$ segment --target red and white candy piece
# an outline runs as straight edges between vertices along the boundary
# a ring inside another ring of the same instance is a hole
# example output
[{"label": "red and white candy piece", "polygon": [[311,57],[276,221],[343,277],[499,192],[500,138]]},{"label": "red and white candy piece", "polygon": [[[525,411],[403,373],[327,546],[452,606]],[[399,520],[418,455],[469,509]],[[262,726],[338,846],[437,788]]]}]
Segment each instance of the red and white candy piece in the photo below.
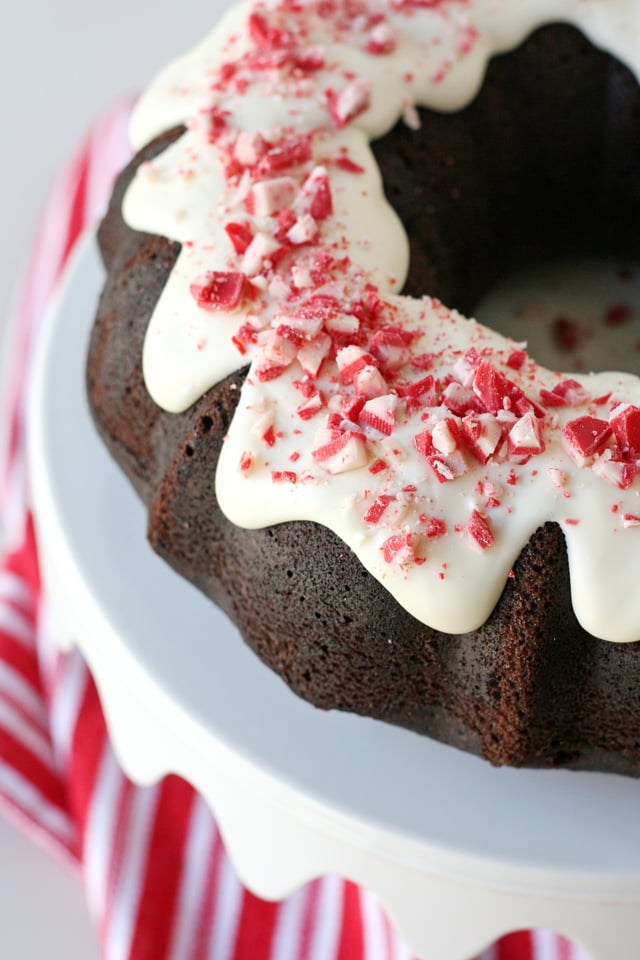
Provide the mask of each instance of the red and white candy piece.
[{"label": "red and white candy piece", "polygon": [[241,304],[246,288],[246,276],[240,272],[208,271],[204,276],[197,279],[190,287],[190,291],[199,306],[206,310],[220,310],[233,311]]},{"label": "red and white candy piece", "polygon": [[381,396],[387,392],[388,386],[384,378],[377,367],[368,363],[356,373],[353,379],[354,387],[357,395],[365,397],[367,399],[372,399]]},{"label": "red and white candy piece", "polygon": [[482,464],[486,464],[495,453],[503,438],[503,428],[497,418],[487,412],[480,414],[471,414],[464,417],[461,422],[461,427],[465,444],[476,459]]},{"label": "red and white candy piece", "polygon": [[332,341],[329,335],[322,333],[305,343],[298,349],[298,360],[303,370],[309,377],[314,378],[318,375],[320,368],[324,360],[329,356],[332,346]]},{"label": "red and white candy piece", "polygon": [[262,270],[265,263],[279,248],[278,242],[271,236],[263,232],[259,232],[254,237],[248,247],[244,255],[242,265],[243,271],[247,276],[252,277],[259,273]]},{"label": "red and white candy piece", "polygon": [[351,345],[338,350],[336,354],[336,361],[341,380],[344,385],[352,384],[354,379],[359,372],[369,365],[375,366],[377,362],[373,356],[361,347],[355,345]]},{"label": "red and white candy piece", "polygon": [[542,423],[533,413],[529,412],[517,420],[510,430],[507,437],[509,452],[512,458],[520,462],[543,452],[545,448],[542,429]]},{"label": "red and white candy piece", "polygon": [[467,465],[464,457],[461,452],[458,450],[448,455],[444,455],[435,453],[428,456],[427,461],[438,481],[442,483],[453,480],[467,472]]},{"label": "red and white candy piece", "polygon": [[267,329],[259,333],[257,339],[258,346],[261,354],[261,365],[272,367],[278,366],[283,367],[289,366],[297,356],[297,348],[295,343],[288,339],[279,335],[275,330]]},{"label": "red and white candy piece", "polygon": [[363,517],[364,522],[370,525],[376,525],[381,524],[391,505],[397,503],[396,496],[388,494],[380,494],[368,508]]},{"label": "red and white candy piece", "polygon": [[384,559],[387,563],[392,563],[401,566],[406,566],[416,561],[415,544],[415,535],[409,532],[404,532],[390,536],[383,544],[381,548]]},{"label": "red and white candy piece", "polygon": [[320,391],[314,390],[310,395],[303,400],[296,410],[297,415],[303,420],[309,420],[322,410],[326,405],[324,396]]},{"label": "red and white candy piece", "polygon": [[584,387],[574,379],[567,379],[555,385],[551,391],[544,388],[540,390],[540,398],[545,407],[581,406],[589,402],[590,396]]},{"label": "red and white candy piece", "polygon": [[637,474],[638,470],[635,461],[628,461],[613,459],[610,454],[610,450],[605,450],[602,456],[598,457],[593,463],[592,468],[596,475],[623,490],[628,489],[632,484]]},{"label": "red and white candy piece", "polygon": [[323,221],[333,213],[333,204],[332,193],[328,174],[326,168],[322,166],[317,166],[311,172],[303,184],[294,204],[294,208],[297,212],[306,213],[313,217],[315,221]]},{"label": "red and white candy piece", "polygon": [[459,424],[451,416],[437,421],[432,426],[431,437],[434,449],[438,452],[447,456],[453,453],[457,450],[459,445],[460,431]]},{"label": "red and white candy piece", "polygon": [[467,524],[467,532],[473,543],[478,545],[483,550],[492,546],[494,542],[494,537],[489,522],[478,510],[474,509]]},{"label": "red and white candy piece", "polygon": [[514,383],[497,371],[486,361],[481,361],[475,371],[472,384],[473,391],[484,411],[495,414],[502,410],[510,410],[523,395],[523,391]]},{"label": "red and white candy piece", "polygon": [[336,129],[342,129],[345,125],[353,120],[369,107],[371,94],[371,85],[369,81],[362,79],[355,79],[340,91],[336,92],[330,89],[326,92],[327,104],[331,119]]},{"label": "red and white candy piece", "polygon": [[577,465],[581,467],[589,465],[596,455],[602,453],[613,435],[612,429],[607,421],[587,415],[568,422],[562,429],[562,436],[563,444],[567,452]]},{"label": "red and white candy piece", "polygon": [[369,53],[375,55],[386,55],[391,53],[396,49],[397,43],[396,34],[388,23],[382,22],[375,25],[370,32],[365,49]]},{"label": "red and white candy piece", "polygon": [[327,317],[325,324],[325,329],[329,332],[335,335],[339,339],[340,335],[349,336],[356,334],[359,330],[360,322],[358,318],[355,314],[349,314],[341,312],[337,312]]},{"label": "red and white candy piece", "polygon": [[442,394],[442,401],[443,405],[457,416],[462,417],[467,413],[475,411],[477,407],[477,398],[471,387],[453,381],[447,385]]},{"label": "red and white candy piece", "polygon": [[259,132],[240,131],[235,143],[233,153],[235,160],[244,167],[254,166],[267,150],[267,146],[263,137]]},{"label": "red and white candy piece", "polygon": [[640,456],[640,408],[628,403],[622,403],[613,408],[609,417],[609,422],[617,442],[623,451],[632,451]]},{"label": "red and white candy piece", "polygon": [[324,429],[317,434],[312,456],[317,463],[330,474],[339,474],[358,469],[367,465],[369,459],[367,449],[365,435],[358,431],[350,430]]},{"label": "red and white candy piece", "polygon": [[259,217],[268,217],[272,216],[293,203],[297,192],[296,182],[291,177],[279,177],[260,181],[252,187],[247,200],[247,206],[250,212]]},{"label": "red and white candy piece", "polygon": [[481,361],[481,359],[474,347],[466,352],[464,356],[459,358],[455,363],[452,371],[456,381],[466,387],[471,387],[473,383],[476,372]]},{"label": "red and white candy piece", "polygon": [[318,226],[316,220],[309,214],[304,214],[298,218],[286,234],[286,239],[294,246],[300,246],[312,243],[318,238]]},{"label": "red and white candy piece", "polygon": [[397,397],[393,394],[387,394],[367,400],[362,407],[359,417],[361,423],[382,433],[383,435],[388,436],[393,432],[395,425],[395,412],[397,404]]}]

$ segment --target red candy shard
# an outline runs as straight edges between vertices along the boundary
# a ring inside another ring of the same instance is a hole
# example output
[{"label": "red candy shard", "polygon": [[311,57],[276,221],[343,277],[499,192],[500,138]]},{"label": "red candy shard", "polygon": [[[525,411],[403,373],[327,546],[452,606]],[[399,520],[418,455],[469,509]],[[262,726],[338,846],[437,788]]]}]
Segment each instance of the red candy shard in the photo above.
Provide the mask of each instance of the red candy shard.
[{"label": "red candy shard", "polygon": [[344,417],[354,423],[358,423],[360,419],[360,414],[366,402],[366,398],[363,396],[356,397],[348,396],[344,398],[341,404],[342,413]]},{"label": "red candy shard", "polygon": [[510,455],[520,457],[528,457],[542,453],[545,448],[542,432],[542,423],[532,412],[528,412],[515,423],[509,432],[507,439]]},{"label": "red candy shard", "polygon": [[474,508],[467,525],[467,531],[470,537],[484,550],[494,544],[494,538],[487,519]]},{"label": "red candy shard", "polygon": [[303,370],[309,377],[314,378],[318,375],[321,366],[325,358],[329,355],[332,344],[331,338],[325,334],[321,334],[302,345],[298,352],[298,360]]},{"label": "red candy shard", "polygon": [[[416,381],[398,383],[394,386],[399,397],[410,397],[416,399],[423,398],[426,396],[435,397],[434,389],[435,385],[435,380],[433,376],[429,374]],[[434,401],[433,405],[437,405]]]},{"label": "red candy shard", "polygon": [[527,355],[524,350],[513,350],[506,361],[507,366],[515,370],[520,370],[523,366],[526,360]]},{"label": "red candy shard", "polygon": [[322,69],[325,65],[325,59],[322,50],[318,48],[309,48],[301,50],[295,51],[292,58],[294,64],[297,69],[307,72],[313,72]]},{"label": "red candy shard", "polygon": [[632,451],[640,453],[640,408],[630,404],[620,404],[611,411],[609,422],[618,444],[623,451]]},{"label": "red candy shard", "polygon": [[436,539],[446,534],[447,530],[445,522],[441,519],[437,518],[429,518],[426,523],[425,532],[427,537],[431,539]]},{"label": "red candy shard", "polygon": [[311,144],[308,136],[301,136],[287,138],[270,147],[266,153],[259,161],[258,167],[259,173],[270,173],[301,165],[308,162],[312,156]]},{"label": "red candy shard", "polygon": [[470,451],[480,463],[486,464],[500,445],[503,435],[503,427],[491,413],[466,415],[461,422],[461,426],[464,442]]},{"label": "red candy shard", "polygon": [[540,419],[544,419],[546,412],[544,407],[536,401],[526,396],[523,396],[517,400],[513,406],[513,410],[517,415],[521,417],[530,412]]},{"label": "red candy shard", "polygon": [[297,408],[296,413],[304,421],[311,419],[325,407],[325,401],[321,391],[314,391],[311,395],[304,400]]},{"label": "red candy shard", "polygon": [[215,271],[210,271],[197,281],[190,285],[190,291],[199,307],[208,310],[234,310],[240,303],[244,296],[246,285],[246,276],[242,273]]},{"label": "red candy shard", "polygon": [[250,451],[244,451],[241,457],[239,466],[242,473],[246,475],[250,472],[254,464],[254,458]]},{"label": "red candy shard", "polygon": [[374,26],[371,32],[365,48],[367,52],[373,55],[385,55],[391,53],[396,49],[397,41],[395,34],[390,26],[386,23],[382,22]]},{"label": "red candy shard", "polygon": [[432,428],[432,442],[437,452],[448,456],[458,449],[461,439],[461,431],[459,422],[453,417],[446,417],[435,422]]},{"label": "red candy shard", "polygon": [[271,448],[275,445],[276,441],[276,434],[273,425],[270,425],[265,431],[262,436],[262,440],[267,446]]},{"label": "red candy shard", "polygon": [[287,368],[287,365],[279,364],[265,364],[267,365],[257,367],[255,371],[255,376],[259,382],[268,382],[281,376]]},{"label": "red candy shard", "polygon": [[402,565],[415,561],[414,537],[411,533],[395,534],[390,537],[383,543],[381,548],[384,558],[387,563],[394,563]]},{"label": "red candy shard", "polygon": [[592,457],[603,451],[613,432],[608,422],[587,415],[568,422],[562,430],[564,444],[567,451],[578,464],[582,466]]},{"label": "red candy shard", "polygon": [[364,515],[364,522],[370,524],[375,524],[379,523],[389,504],[395,501],[396,497],[392,495],[380,494],[376,499]]},{"label": "red candy shard", "polygon": [[388,394],[367,400],[362,407],[359,417],[361,423],[374,429],[386,436],[391,435],[395,426],[395,410],[397,402],[397,397],[392,394]]},{"label": "red candy shard", "polygon": [[338,474],[365,466],[367,462],[366,439],[362,433],[347,430],[343,432],[335,430],[328,440],[312,451],[312,455],[318,464],[331,474]]},{"label": "red candy shard", "polygon": [[272,482],[288,482],[294,484],[297,482],[297,474],[293,471],[277,471],[273,470],[271,474]]},{"label": "red candy shard", "polygon": [[322,221],[331,215],[333,211],[332,193],[328,176],[325,169],[317,166],[311,173],[302,187],[302,198],[306,205],[307,212],[317,221]]},{"label": "red candy shard", "polygon": [[540,397],[545,407],[579,406],[588,402],[590,398],[589,394],[583,386],[574,379],[567,379],[555,385],[551,391],[544,389],[540,389]]},{"label": "red candy shard", "polygon": [[628,489],[632,484],[638,471],[635,462],[629,462],[615,459],[612,457],[607,457],[607,450],[605,454],[594,462],[592,469],[600,478],[605,480],[623,490]]},{"label": "red candy shard", "polygon": [[495,414],[502,410],[511,408],[518,400],[524,396],[523,391],[514,383],[495,370],[487,361],[481,361],[474,373],[472,387],[475,394],[482,406],[484,411]]},{"label": "red candy shard", "polygon": [[463,385],[455,381],[453,381],[447,385],[442,394],[442,402],[445,407],[458,416],[462,417],[466,414],[476,409],[477,403],[477,398],[472,388]]},{"label": "red candy shard", "polygon": [[224,228],[232,243],[236,253],[243,254],[250,244],[253,237],[253,232],[247,223],[231,222],[226,224]]},{"label": "red candy shard", "polygon": [[253,186],[247,199],[247,204],[251,213],[259,217],[268,217],[277,214],[287,207],[292,203],[296,193],[296,183],[291,177],[285,176],[261,180]]},{"label": "red candy shard", "polygon": [[456,380],[465,386],[470,387],[472,386],[475,374],[482,361],[476,349],[472,347],[461,357],[455,363],[453,369],[453,373]]},{"label": "red candy shard", "polygon": [[387,464],[383,459],[378,459],[368,468],[369,472],[373,475],[377,474],[387,469]]},{"label": "red candy shard", "polygon": [[414,436],[414,445],[417,451],[423,456],[427,458],[434,453],[434,448],[431,433],[429,430],[425,430]]},{"label": "red candy shard", "polygon": [[440,483],[451,481],[463,475],[467,472],[467,466],[463,456],[459,451],[455,451],[447,456],[435,453],[427,457],[427,461],[433,472]]},{"label": "red candy shard", "polygon": [[326,90],[327,107],[332,121],[336,129],[341,129],[366,110],[369,106],[371,89],[369,83],[364,80],[355,80],[338,92],[331,89]]},{"label": "red candy shard", "polygon": [[358,346],[349,346],[339,350],[336,356],[336,360],[342,383],[346,385],[353,383],[355,378],[365,367],[370,366],[375,367],[377,363],[376,359],[370,354]]},{"label": "red candy shard", "polygon": [[361,174],[365,172],[363,167],[354,161],[346,155],[342,155],[335,159],[334,163],[339,168],[346,172],[357,174]]},{"label": "red candy shard", "polygon": [[279,51],[292,47],[295,42],[294,36],[289,32],[270,25],[265,16],[258,12],[252,12],[248,18],[249,36],[253,44],[260,50]]}]

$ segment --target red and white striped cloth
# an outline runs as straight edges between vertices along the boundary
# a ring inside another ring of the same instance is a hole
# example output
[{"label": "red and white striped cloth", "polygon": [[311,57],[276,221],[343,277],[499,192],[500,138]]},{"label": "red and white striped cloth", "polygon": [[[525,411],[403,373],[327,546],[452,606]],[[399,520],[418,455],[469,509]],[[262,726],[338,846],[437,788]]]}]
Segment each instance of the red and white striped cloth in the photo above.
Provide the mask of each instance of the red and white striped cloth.
[{"label": "red and white striped cloth", "polygon": [[[126,130],[130,105],[119,104],[98,122],[54,186],[42,218],[26,272],[13,329],[11,375],[4,414],[6,455],[0,463],[0,522],[6,553],[0,565],[0,804],[83,874],[89,904],[105,960],[406,960],[410,956],[373,894],[335,876],[314,881],[281,903],[264,902],[243,888],[225,851],[211,812],[190,786],[173,775],[153,787],[138,788],[123,775],[111,748],[95,686],[79,653],[59,654],[39,576],[37,550],[29,505],[25,465],[25,401],[28,391],[30,355],[58,279],[81,231],[99,218],[115,175],[128,156]],[[580,960],[579,949],[547,931],[511,933],[484,953],[481,960]]]}]

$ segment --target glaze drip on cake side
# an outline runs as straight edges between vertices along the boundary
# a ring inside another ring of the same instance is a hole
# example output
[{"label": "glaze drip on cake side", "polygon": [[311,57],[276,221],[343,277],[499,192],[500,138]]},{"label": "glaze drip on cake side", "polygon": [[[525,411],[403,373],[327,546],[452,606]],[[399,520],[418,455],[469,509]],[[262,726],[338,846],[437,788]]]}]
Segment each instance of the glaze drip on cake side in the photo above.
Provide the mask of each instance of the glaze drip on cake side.
[{"label": "glaze drip on cake side", "polygon": [[453,111],[473,99],[491,55],[514,46],[547,21],[569,21],[640,74],[640,11],[635,3],[594,0],[447,0],[427,6],[319,0],[303,4],[272,3],[234,9],[205,43],[164,72],[142,99],[133,121],[136,146],[182,122],[187,133],[139,172],[125,199],[124,215],[131,227],[181,242],[182,250],[156,308],[144,345],[145,380],[154,400],[168,410],[181,411],[232,371],[252,363],[217,469],[216,492],[225,515],[239,526],[255,527],[304,518],[330,526],[411,614],[438,630],[455,633],[476,629],[490,614],[518,555],[535,529],[550,518],[561,524],[567,539],[574,609],[583,626],[595,636],[622,642],[640,639],[640,607],[631,603],[640,548],[640,489],[635,450],[640,449],[640,382],[621,373],[570,378],[539,368],[520,346],[427,298],[421,301],[398,295],[408,267],[408,243],[402,227],[383,195],[381,178],[367,141],[390,130],[399,117],[415,122],[415,104]]}]

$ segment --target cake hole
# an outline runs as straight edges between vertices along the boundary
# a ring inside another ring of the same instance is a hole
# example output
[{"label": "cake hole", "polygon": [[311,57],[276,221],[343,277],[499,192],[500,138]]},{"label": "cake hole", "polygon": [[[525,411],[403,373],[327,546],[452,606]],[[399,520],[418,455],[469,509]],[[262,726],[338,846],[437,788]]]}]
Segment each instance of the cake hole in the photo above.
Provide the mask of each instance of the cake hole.
[{"label": "cake hole", "polygon": [[516,50],[493,58],[477,98],[465,109],[449,114],[420,109],[421,127],[416,133],[401,123],[372,146],[382,173],[387,196],[406,227],[412,256],[404,291],[411,296],[431,295],[519,341],[528,341],[530,353],[540,362],[554,369],[579,371],[616,369],[640,372],[640,192],[640,87],[629,69],[610,55],[596,48],[573,26],[554,24],[536,31]]},{"label": "cake hole", "polygon": [[201,429],[204,434],[210,432],[213,426],[213,419],[208,416],[202,416],[200,422]]},{"label": "cake hole", "polygon": [[579,373],[605,369],[632,372],[640,370],[640,269],[621,266],[617,261],[596,259],[580,261],[560,261],[523,270],[495,285],[476,307],[474,314],[479,321],[519,341],[527,341],[529,352],[538,362],[551,369]]}]

